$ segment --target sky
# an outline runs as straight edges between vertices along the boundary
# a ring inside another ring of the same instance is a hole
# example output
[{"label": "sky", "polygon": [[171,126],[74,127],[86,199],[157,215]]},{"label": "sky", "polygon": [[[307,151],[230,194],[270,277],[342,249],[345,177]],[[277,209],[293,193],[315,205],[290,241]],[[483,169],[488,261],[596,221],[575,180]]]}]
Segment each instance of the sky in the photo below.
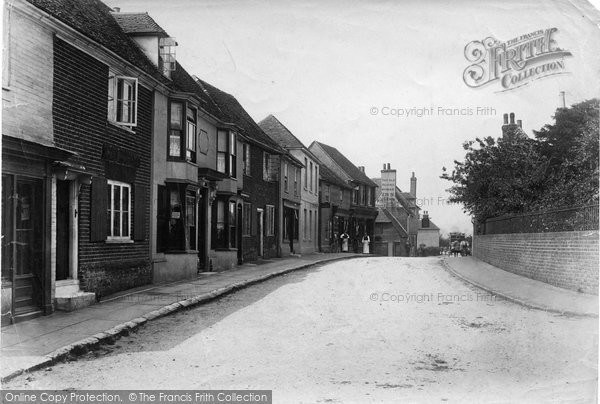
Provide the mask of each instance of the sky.
[{"label": "sky", "polygon": [[[235,0],[104,0],[110,7],[120,7],[122,12],[146,11],[178,42],[177,59],[189,72],[235,96],[257,122],[272,113],[307,146],[314,140],[334,146],[358,166],[364,166],[368,177],[378,177],[385,162],[397,170],[397,185],[404,191],[408,190],[412,171],[418,179],[416,200],[445,234],[451,231],[472,232],[471,220],[460,205],[449,204],[446,190],[452,184],[439,178],[443,167],[453,170],[454,160],[464,160],[463,142],[484,136],[501,137],[502,114],[514,112],[529,136],[551,121],[555,109],[560,106],[559,93],[564,90],[567,106],[600,95],[600,55],[599,0],[592,2],[570,0],[480,1],[476,0],[440,1],[378,1],[310,0],[305,1]],[[563,74],[546,77],[504,93],[499,82],[476,88],[466,86],[462,74],[471,63],[465,58],[465,46],[472,41],[492,37],[502,42],[547,28],[558,28],[552,36],[557,46],[573,54],[564,58]]]}]

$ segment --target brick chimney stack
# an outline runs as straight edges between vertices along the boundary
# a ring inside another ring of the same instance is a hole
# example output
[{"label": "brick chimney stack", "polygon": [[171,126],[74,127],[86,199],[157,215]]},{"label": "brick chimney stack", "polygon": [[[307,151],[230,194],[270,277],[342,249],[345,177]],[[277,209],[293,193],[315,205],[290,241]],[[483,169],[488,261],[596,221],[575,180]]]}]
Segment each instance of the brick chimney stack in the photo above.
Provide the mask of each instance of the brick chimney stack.
[{"label": "brick chimney stack", "polygon": [[396,175],[396,170],[391,168],[391,163],[384,163],[381,172],[381,191],[382,201],[385,207],[390,207],[395,206]]},{"label": "brick chimney stack", "polygon": [[414,172],[412,172],[412,176],[410,180],[410,194],[413,198],[417,198],[416,197],[417,179]]},{"label": "brick chimney stack", "polygon": [[526,137],[526,135],[522,129],[522,120],[517,120],[515,124],[515,114],[511,112],[510,114],[503,114],[502,137],[504,139],[519,137]]},{"label": "brick chimney stack", "polygon": [[430,221],[428,213],[428,211],[424,211],[421,223],[421,227],[426,228],[430,227]]}]

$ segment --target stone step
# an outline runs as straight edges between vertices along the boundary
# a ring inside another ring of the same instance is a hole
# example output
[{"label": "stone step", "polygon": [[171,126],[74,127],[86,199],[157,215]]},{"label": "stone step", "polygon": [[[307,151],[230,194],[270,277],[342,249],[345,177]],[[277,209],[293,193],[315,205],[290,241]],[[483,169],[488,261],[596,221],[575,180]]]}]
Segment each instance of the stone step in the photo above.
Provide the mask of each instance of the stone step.
[{"label": "stone step", "polygon": [[78,310],[96,303],[96,297],[94,293],[88,292],[80,292],[67,296],[55,296],[55,309],[57,310],[70,312],[73,311]]}]

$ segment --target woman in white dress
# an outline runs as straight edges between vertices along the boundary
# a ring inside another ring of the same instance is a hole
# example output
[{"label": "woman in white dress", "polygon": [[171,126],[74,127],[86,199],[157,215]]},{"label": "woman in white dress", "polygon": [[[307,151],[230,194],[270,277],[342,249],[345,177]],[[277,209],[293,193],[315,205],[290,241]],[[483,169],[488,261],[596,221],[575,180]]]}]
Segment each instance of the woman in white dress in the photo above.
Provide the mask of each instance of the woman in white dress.
[{"label": "woman in white dress", "polygon": [[340,237],[342,245],[342,249],[341,247],[342,252],[348,252],[349,238],[349,236],[345,231]]},{"label": "woman in white dress", "polygon": [[365,233],[364,237],[362,238],[363,250],[363,254],[369,254],[369,244],[370,240],[369,236]]}]

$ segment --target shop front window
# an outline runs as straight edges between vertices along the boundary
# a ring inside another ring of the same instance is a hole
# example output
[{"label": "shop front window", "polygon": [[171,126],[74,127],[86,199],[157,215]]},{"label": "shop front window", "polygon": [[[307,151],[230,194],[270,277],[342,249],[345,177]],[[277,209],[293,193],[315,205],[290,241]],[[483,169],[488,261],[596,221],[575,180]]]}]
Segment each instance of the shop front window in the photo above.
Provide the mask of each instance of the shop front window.
[{"label": "shop front window", "polygon": [[218,199],[213,204],[212,243],[212,248],[216,249],[237,248],[237,234],[236,236],[237,227],[236,202],[223,199]]},{"label": "shop front window", "polygon": [[195,188],[191,188],[184,184],[171,183],[166,185],[159,185],[157,199],[157,252],[197,250],[197,193]]}]

